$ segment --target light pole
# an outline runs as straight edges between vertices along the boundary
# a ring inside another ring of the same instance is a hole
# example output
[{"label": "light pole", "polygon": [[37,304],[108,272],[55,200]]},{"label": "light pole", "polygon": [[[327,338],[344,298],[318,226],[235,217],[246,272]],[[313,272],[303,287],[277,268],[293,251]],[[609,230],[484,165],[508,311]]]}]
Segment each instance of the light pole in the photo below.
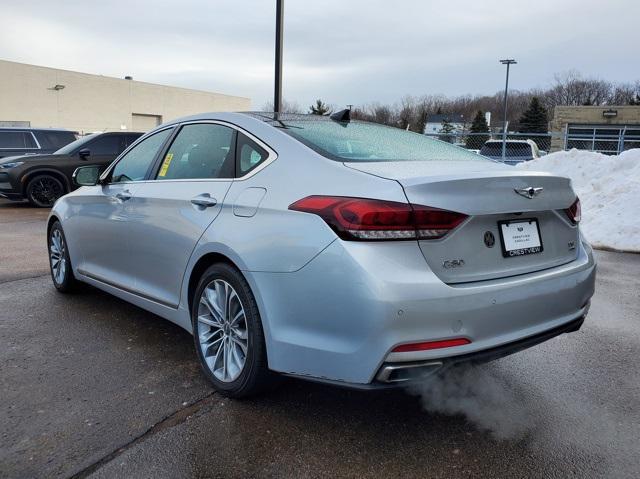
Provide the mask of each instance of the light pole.
[{"label": "light pole", "polygon": [[502,154],[502,161],[505,162],[506,152],[507,126],[507,107],[508,91],[509,79],[510,65],[518,63],[513,59],[504,59],[499,61],[506,66],[506,82],[504,96],[504,102],[503,107],[504,111],[503,124],[503,131]]},{"label": "light pole", "polygon": [[282,105],[282,58],[283,28],[283,18],[284,0],[276,0],[276,19],[275,42],[275,67],[274,90],[274,110],[276,118],[281,111]]}]

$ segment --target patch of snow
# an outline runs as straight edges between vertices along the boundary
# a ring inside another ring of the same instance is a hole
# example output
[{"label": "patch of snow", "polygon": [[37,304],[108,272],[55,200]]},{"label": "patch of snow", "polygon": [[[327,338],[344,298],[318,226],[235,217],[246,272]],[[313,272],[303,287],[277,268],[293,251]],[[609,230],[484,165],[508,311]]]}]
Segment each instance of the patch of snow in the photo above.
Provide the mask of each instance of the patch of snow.
[{"label": "patch of snow", "polygon": [[521,169],[550,172],[557,175],[571,178],[573,188],[580,198],[582,209],[582,220],[580,226],[585,237],[594,247],[636,252],[640,252],[640,149],[629,150],[618,156],[611,156],[580,150],[572,150],[553,153],[534,160],[516,165]]}]

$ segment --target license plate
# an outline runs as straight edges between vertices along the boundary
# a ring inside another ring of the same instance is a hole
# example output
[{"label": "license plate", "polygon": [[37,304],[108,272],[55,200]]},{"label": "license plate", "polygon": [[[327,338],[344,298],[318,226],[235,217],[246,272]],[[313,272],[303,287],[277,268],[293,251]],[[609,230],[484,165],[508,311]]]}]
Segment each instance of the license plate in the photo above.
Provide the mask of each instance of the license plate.
[{"label": "license plate", "polygon": [[543,247],[537,219],[517,219],[519,220],[500,221],[499,225],[502,244],[502,252],[504,257],[515,257],[539,253],[543,251]]}]

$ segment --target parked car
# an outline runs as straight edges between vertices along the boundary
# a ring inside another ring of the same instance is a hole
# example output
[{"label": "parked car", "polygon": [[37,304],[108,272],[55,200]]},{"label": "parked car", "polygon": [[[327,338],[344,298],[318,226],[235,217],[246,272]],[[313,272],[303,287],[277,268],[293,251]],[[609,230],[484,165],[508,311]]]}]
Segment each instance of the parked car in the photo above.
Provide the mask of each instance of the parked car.
[{"label": "parked car", "polygon": [[63,293],[83,281],[170,320],[192,333],[202,369],[217,391],[236,398],[259,392],[279,374],[365,389],[396,386],[461,362],[488,360],[514,352],[581,327],[594,291],[595,265],[591,247],[580,237],[580,205],[568,178],[514,169],[452,145],[397,128],[350,120],[345,110],[329,117],[226,113],[203,114],[173,121],[154,129],[129,148],[100,177],[95,166],[76,169],[75,182],[85,186],[61,198],[52,209],[47,227],[52,283]]},{"label": "parked car", "polygon": [[98,133],[86,136],[66,145],[49,155],[28,155],[7,157],[0,160],[0,196],[13,200],[20,200],[27,199],[33,206],[42,207],[51,207],[59,197],[74,189],[72,174],[78,166],[90,164],[103,169],[107,166],[127,147],[140,137],[142,133],[129,132],[125,133],[115,132],[113,133]]},{"label": "parked car", "polygon": [[[540,157],[541,155],[537,145],[533,140],[528,139],[526,140],[506,140],[505,158],[504,163],[514,165],[525,161],[529,161]],[[495,160],[502,161],[502,140],[487,140],[480,150],[480,154],[484,156]]]},{"label": "parked car", "polygon": [[76,140],[76,134],[71,131],[63,129],[37,128],[0,127],[0,158],[11,156],[33,154],[43,154],[52,153],[64,146]]}]

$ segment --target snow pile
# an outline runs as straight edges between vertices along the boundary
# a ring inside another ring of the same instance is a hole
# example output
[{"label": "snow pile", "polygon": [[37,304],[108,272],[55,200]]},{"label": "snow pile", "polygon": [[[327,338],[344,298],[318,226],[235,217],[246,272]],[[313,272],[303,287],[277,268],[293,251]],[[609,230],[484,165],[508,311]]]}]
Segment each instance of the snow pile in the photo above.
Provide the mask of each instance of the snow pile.
[{"label": "snow pile", "polygon": [[552,172],[550,173],[571,178],[573,187],[581,200],[582,210],[581,230],[586,238],[594,247],[627,251],[640,252],[640,149],[629,150],[618,156],[610,156],[574,149],[570,151],[558,152],[518,165],[521,169]]}]

